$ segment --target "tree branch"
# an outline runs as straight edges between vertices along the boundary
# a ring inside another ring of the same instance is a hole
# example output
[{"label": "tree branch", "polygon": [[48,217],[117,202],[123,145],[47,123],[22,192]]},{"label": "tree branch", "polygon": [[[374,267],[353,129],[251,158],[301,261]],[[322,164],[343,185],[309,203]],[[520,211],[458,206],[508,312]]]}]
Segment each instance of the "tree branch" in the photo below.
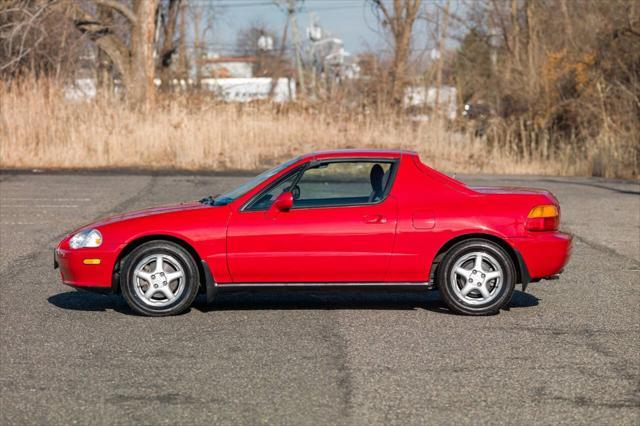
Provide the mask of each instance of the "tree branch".
[{"label": "tree branch", "polygon": [[390,20],[390,16],[389,12],[386,7],[382,1],[383,0],[372,0],[372,1],[379,9],[383,14],[386,20],[388,21]]},{"label": "tree branch", "polygon": [[109,28],[98,22],[94,16],[75,4],[73,3],[74,23],[77,29],[83,33],[88,35],[94,41],[96,45],[108,55],[117,70],[124,80],[128,79],[130,74],[130,63],[129,59],[130,53],[126,45],[116,35],[111,32]]},{"label": "tree branch", "polygon": [[504,44],[510,54],[513,54],[509,41],[508,34],[508,30],[505,23],[502,12],[500,11],[500,7],[496,0],[492,0],[492,4],[496,15],[497,15],[501,31]]},{"label": "tree branch", "polygon": [[137,24],[137,17],[133,11],[126,5],[115,0],[94,0],[94,3],[99,6],[107,7],[115,10],[128,19],[132,26]]}]

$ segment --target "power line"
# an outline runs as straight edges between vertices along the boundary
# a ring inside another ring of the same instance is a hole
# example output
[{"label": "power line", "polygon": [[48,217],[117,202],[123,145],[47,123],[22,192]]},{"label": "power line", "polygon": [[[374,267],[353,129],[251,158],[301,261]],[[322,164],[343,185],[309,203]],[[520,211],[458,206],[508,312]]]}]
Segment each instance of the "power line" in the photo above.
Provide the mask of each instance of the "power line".
[{"label": "power line", "polygon": [[[213,7],[218,7],[228,9],[252,7],[271,6],[281,7],[280,4],[274,1],[262,0],[250,0],[243,2],[224,3],[205,0],[191,0],[187,3],[198,5],[209,5]],[[300,7],[310,10],[336,10],[365,7],[366,3],[362,0],[340,0],[340,3],[337,2],[333,4],[326,3],[317,5],[305,4],[304,2]],[[356,3],[348,3],[348,1],[353,1]]]},{"label": "power line", "polygon": [[364,3],[357,5],[353,5],[331,6],[325,6],[315,7],[309,8],[305,7],[306,10],[319,11],[333,10],[354,9],[365,7]]},{"label": "power line", "polygon": [[277,6],[277,4],[273,2],[269,1],[257,1],[250,3],[219,3],[203,0],[190,0],[187,4],[204,5],[208,5],[213,7],[228,8],[242,8],[247,7],[270,6]]}]

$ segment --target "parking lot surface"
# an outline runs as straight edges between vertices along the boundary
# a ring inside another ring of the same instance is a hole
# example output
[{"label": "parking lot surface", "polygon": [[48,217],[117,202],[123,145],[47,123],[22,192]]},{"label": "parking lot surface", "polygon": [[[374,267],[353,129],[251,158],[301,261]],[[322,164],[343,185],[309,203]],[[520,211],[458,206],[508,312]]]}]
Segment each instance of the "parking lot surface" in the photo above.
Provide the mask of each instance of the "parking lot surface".
[{"label": "parking lot surface", "polygon": [[423,424],[427,423],[466,424],[640,424],[640,187],[635,183],[583,178],[500,176],[458,176],[467,184],[530,186],[550,189],[562,204],[562,228],[576,235],[573,257],[560,280],[531,284],[527,293],[516,291],[510,309],[494,316],[477,318],[451,315],[436,292],[416,291],[269,291],[222,294],[208,307],[202,298],[184,315],[166,318],[148,318],[134,315],[119,296],[78,292],[61,284],[58,272],[52,269],[52,248],[67,232],[99,217],[144,207],[194,199],[226,191],[248,178],[240,176],[96,173],[68,174],[3,173],[0,177],[0,424]]}]

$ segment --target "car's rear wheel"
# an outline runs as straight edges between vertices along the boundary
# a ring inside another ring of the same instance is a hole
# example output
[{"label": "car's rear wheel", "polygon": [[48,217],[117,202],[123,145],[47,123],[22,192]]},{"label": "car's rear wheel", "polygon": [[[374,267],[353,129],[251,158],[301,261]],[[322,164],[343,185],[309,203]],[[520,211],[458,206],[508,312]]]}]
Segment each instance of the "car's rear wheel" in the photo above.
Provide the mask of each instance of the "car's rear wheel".
[{"label": "car's rear wheel", "polygon": [[484,315],[496,313],[511,300],[515,285],[516,273],[514,264],[510,257],[502,247],[490,241],[478,239],[474,239],[461,242],[450,249],[443,260],[437,274],[438,287],[448,307],[456,313],[471,315]]},{"label": "car's rear wheel", "polygon": [[197,295],[199,284],[198,269],[192,256],[182,247],[174,243],[166,241],[152,241],[143,244],[136,248],[124,258],[121,277],[121,287],[123,296],[130,307],[137,312],[149,316],[165,316],[178,314],[189,308]]}]

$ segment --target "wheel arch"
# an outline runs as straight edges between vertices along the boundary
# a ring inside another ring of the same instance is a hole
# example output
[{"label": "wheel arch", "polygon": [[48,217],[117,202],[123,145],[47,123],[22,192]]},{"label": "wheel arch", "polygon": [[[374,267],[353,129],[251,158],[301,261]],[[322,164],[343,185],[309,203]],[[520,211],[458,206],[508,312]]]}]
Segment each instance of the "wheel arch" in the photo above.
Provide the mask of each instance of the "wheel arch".
[{"label": "wheel arch", "polygon": [[432,263],[429,278],[431,283],[436,283],[435,279],[438,267],[444,257],[449,250],[456,245],[461,242],[473,239],[481,239],[493,242],[505,250],[510,257],[516,270],[516,283],[522,283],[524,290],[531,280],[528,270],[519,252],[506,241],[495,235],[484,233],[470,233],[457,236],[446,242],[438,251]]},{"label": "wheel arch", "polygon": [[120,252],[114,264],[114,267],[112,273],[112,290],[115,294],[120,292],[120,269],[122,261],[126,256],[142,244],[152,241],[166,241],[174,243],[185,249],[192,257],[198,269],[200,289],[201,291],[204,287],[205,274],[201,257],[192,245],[183,239],[175,236],[164,234],[153,234],[139,237],[129,242]]}]

